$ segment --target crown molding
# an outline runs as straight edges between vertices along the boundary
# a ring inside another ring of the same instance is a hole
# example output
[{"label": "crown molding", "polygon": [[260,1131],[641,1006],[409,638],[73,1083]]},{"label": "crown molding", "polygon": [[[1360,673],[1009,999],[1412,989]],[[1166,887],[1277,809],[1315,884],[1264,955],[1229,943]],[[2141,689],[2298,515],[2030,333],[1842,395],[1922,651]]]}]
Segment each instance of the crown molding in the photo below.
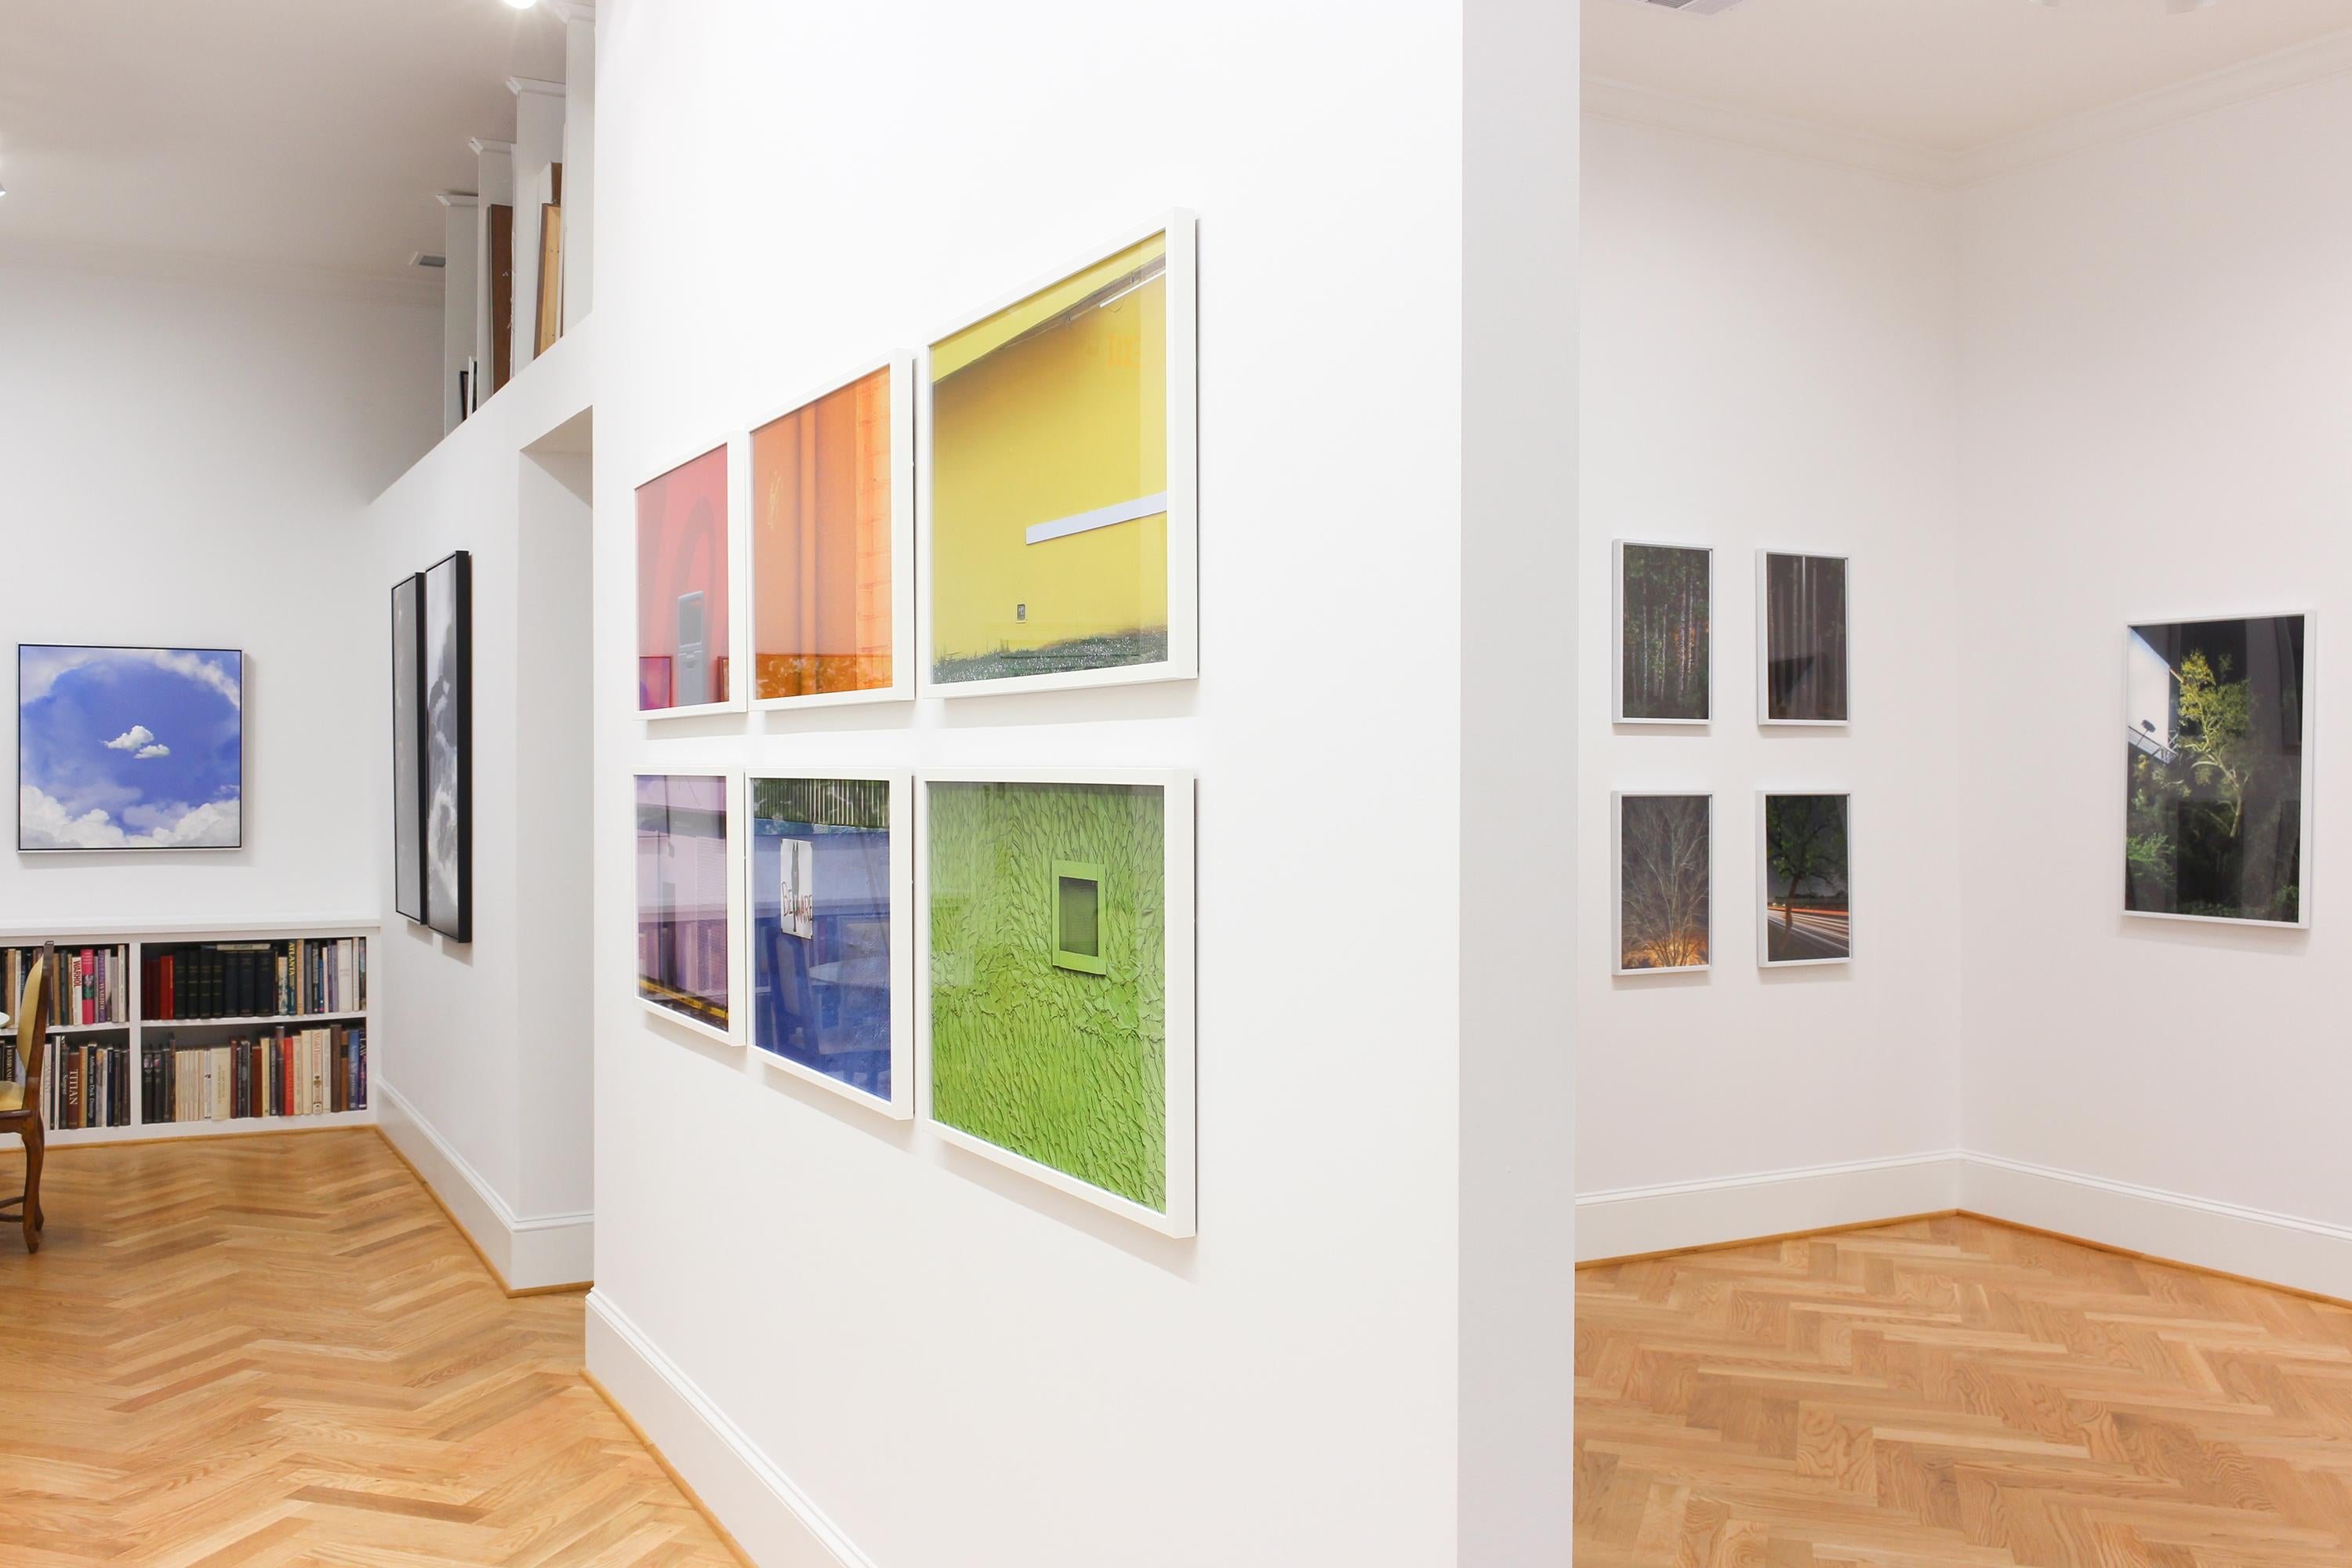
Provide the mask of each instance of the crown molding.
[{"label": "crown molding", "polygon": [[468,146],[476,154],[489,154],[511,156],[515,146],[512,142],[475,137],[468,140]]},{"label": "crown molding", "polygon": [[1774,152],[1790,157],[1940,189],[1968,186],[2352,71],[2352,28],[2345,30],[1965,150],[1950,151],[1894,138],[1857,133],[1678,95],[1604,78],[1586,77],[1581,83],[1583,110],[1587,115]]},{"label": "crown molding", "polygon": [[190,252],[19,239],[0,240],[0,266],[19,266],[64,272],[140,278],[205,286],[235,288],[277,294],[294,292],[321,297],[380,303],[439,305],[445,296],[441,279],[418,276],[405,266],[396,273],[357,268],[307,268]]},{"label": "crown molding", "polygon": [[518,96],[533,93],[562,99],[567,95],[564,82],[510,75],[505,81],[509,90]]},{"label": "crown molding", "polygon": [[445,207],[476,208],[479,204],[478,193],[437,192],[434,199]]}]

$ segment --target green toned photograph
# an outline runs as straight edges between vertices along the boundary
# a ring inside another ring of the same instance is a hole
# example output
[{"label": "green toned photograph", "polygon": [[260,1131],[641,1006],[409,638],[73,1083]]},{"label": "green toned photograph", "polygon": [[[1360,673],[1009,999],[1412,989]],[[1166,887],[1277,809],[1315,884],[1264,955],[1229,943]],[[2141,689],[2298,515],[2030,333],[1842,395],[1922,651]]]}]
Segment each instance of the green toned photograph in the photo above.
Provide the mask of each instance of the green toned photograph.
[{"label": "green toned photograph", "polygon": [[1633,723],[1706,723],[1710,718],[1710,602],[1711,551],[1701,548],[1621,542],[1618,547],[1619,650],[1617,721]]},{"label": "green toned photograph", "polygon": [[1153,785],[929,782],[931,1115],[936,1121],[1158,1213],[1168,1209],[1168,1107],[1166,1102],[1165,791]]}]

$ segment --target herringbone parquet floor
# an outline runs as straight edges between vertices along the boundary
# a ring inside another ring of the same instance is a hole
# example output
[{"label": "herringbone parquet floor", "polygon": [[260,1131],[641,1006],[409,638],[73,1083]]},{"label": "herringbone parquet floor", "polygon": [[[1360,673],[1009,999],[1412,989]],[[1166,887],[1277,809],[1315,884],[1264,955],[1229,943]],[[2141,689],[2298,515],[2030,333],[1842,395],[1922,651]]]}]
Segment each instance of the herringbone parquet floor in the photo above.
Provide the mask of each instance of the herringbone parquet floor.
[{"label": "herringbone parquet floor", "polygon": [[2342,1568],[2352,1565],[2352,1311],[2270,1289],[2113,1255],[1984,1221],[1958,1217],[1591,1269],[1580,1275],[1577,1305],[1577,1568]]},{"label": "herringbone parquet floor", "polygon": [[[52,1150],[46,1167],[46,1244],[28,1258],[13,1225],[0,1235],[0,1562],[12,1568],[414,1568],[496,1564],[524,1568],[735,1568],[736,1558],[582,1376],[583,1297],[506,1298],[447,1220],[373,1131],[354,1131]],[[22,1155],[0,1153],[0,1192],[20,1190]]]}]

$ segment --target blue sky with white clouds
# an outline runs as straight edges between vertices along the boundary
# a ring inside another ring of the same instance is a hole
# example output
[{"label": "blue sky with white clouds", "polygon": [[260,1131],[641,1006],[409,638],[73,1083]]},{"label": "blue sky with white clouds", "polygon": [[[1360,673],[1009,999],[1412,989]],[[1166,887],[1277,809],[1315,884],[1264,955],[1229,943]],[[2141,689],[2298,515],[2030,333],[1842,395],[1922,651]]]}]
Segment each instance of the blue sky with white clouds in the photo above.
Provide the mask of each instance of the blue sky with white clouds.
[{"label": "blue sky with white clouds", "polygon": [[26,646],[20,649],[20,848],[230,847],[241,842],[242,657],[234,651]]}]

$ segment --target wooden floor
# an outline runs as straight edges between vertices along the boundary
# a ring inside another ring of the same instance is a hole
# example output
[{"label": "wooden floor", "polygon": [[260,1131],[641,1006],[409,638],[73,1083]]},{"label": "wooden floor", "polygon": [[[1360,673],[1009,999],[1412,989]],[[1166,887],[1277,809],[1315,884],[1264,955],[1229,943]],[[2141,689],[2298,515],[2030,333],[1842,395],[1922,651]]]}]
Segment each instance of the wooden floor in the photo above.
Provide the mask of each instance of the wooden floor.
[{"label": "wooden floor", "polygon": [[2145,1263],[1975,1219],[1949,1218],[1586,1270],[1577,1301],[1577,1568],[1799,1568],[1802,1565],[1983,1568],[2344,1568],[2352,1563],[2352,1311],[2180,1268]]},{"label": "wooden floor", "polygon": [[[45,1247],[28,1258],[14,1224],[0,1231],[0,1563],[16,1568],[108,1563],[121,1568],[276,1568],[284,1563],[386,1568],[486,1563],[550,1568],[734,1568],[737,1559],[582,1375],[583,1296],[508,1299],[415,1179],[372,1131],[51,1150],[47,1162]],[[0,1153],[0,1192],[20,1190],[21,1154]]]}]

